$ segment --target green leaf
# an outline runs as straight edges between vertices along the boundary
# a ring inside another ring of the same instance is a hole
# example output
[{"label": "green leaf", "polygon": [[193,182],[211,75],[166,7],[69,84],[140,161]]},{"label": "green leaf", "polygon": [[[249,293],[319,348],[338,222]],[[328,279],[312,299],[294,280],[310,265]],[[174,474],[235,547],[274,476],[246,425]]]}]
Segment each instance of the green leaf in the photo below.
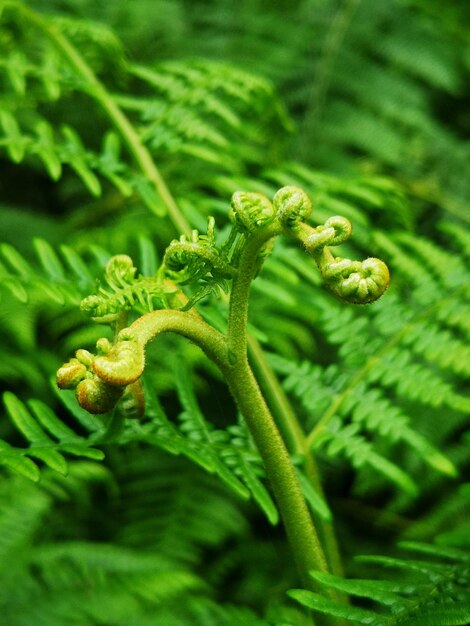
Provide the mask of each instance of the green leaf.
[{"label": "green leaf", "polygon": [[418,493],[418,487],[414,480],[396,465],[392,463],[380,455],[371,451],[367,458],[368,464],[379,471],[385,476],[394,482],[411,496],[416,496]]},{"label": "green leaf", "polygon": [[313,579],[326,586],[332,588],[350,595],[367,598],[388,606],[395,606],[401,599],[396,594],[407,589],[405,584],[401,585],[397,583],[385,581],[346,579],[322,572],[312,571],[308,573]]},{"label": "green leaf", "polygon": [[138,241],[140,256],[140,268],[143,276],[155,276],[158,266],[155,246],[149,238],[142,235],[138,236]]},{"label": "green leaf", "polygon": [[307,478],[300,468],[296,467],[296,471],[299,479],[303,494],[308,503],[314,512],[315,512],[324,520],[331,523],[332,517],[332,513],[323,497],[318,492]]},{"label": "green leaf", "polygon": [[433,544],[429,544],[411,541],[402,541],[398,544],[400,548],[440,558],[441,559],[448,559],[454,561],[470,562],[470,554],[464,550],[460,550],[450,547],[448,548]]},{"label": "green leaf", "polygon": [[105,453],[97,448],[88,447],[85,443],[81,444],[60,444],[60,450],[66,453],[79,457],[89,458],[93,460],[97,460],[99,461],[105,459]]},{"label": "green leaf", "polygon": [[89,158],[85,149],[83,146],[79,136],[74,129],[68,126],[62,126],[62,132],[67,141],[64,147],[64,161],[68,163],[81,179],[92,195],[97,197],[101,195],[101,185],[98,179],[90,168],[89,163]]},{"label": "green leaf", "polygon": [[80,439],[78,435],[58,418],[50,407],[44,403],[38,400],[33,399],[28,401],[28,405],[32,410],[38,422],[53,436],[60,441],[72,441]]},{"label": "green leaf", "polygon": [[61,163],[57,155],[58,150],[54,139],[52,127],[48,123],[41,119],[36,125],[35,129],[39,140],[34,145],[34,151],[43,162],[49,174],[54,181],[57,181],[60,177],[62,173],[62,168]]},{"label": "green leaf", "polygon": [[279,513],[269,493],[256,475],[251,467],[245,460],[241,454],[239,458],[243,477],[254,499],[259,505],[266,515],[269,521],[272,525],[276,525],[279,521]]},{"label": "green leaf", "polygon": [[22,277],[27,278],[33,274],[34,272],[32,268],[17,250],[13,246],[3,243],[5,244],[0,244],[0,251],[5,259],[14,270]]},{"label": "green leaf", "polygon": [[23,286],[17,279],[13,278],[7,278],[5,279],[1,279],[1,284],[5,287],[11,292],[14,297],[24,304],[28,302],[28,294],[26,290]]},{"label": "green leaf", "polygon": [[78,279],[80,284],[81,284],[85,287],[92,287],[94,284],[94,280],[80,255],[72,248],[66,245],[61,245],[60,249],[69,268]]},{"label": "green leaf", "polygon": [[2,449],[3,446],[0,446],[0,464],[23,476],[32,481],[37,482],[40,477],[40,471],[36,464],[30,459],[18,454],[5,453]]},{"label": "green leaf", "polygon": [[22,135],[19,127],[14,116],[7,111],[0,111],[0,123],[5,133],[7,140],[6,147],[11,159],[16,163],[22,162],[25,154],[25,139]]},{"label": "green leaf", "polygon": [[36,238],[32,241],[38,255],[41,264],[51,280],[56,281],[61,281],[65,280],[65,274],[63,266],[55,252],[48,242],[42,239]]},{"label": "green leaf", "polygon": [[18,429],[26,438],[29,442],[46,445],[49,445],[52,441],[41,428],[31,415],[24,404],[17,396],[10,392],[5,392],[3,395],[3,400],[6,408],[13,422]]},{"label": "green leaf", "polygon": [[345,619],[357,623],[369,626],[380,625],[383,621],[381,617],[370,611],[343,604],[339,604],[313,592],[299,589],[295,589],[287,592],[289,596],[307,608],[312,609],[324,614]]},{"label": "green leaf", "polygon": [[47,466],[65,476],[68,471],[68,466],[64,457],[56,450],[48,448],[35,447],[31,447],[27,450],[27,454],[44,462]]}]

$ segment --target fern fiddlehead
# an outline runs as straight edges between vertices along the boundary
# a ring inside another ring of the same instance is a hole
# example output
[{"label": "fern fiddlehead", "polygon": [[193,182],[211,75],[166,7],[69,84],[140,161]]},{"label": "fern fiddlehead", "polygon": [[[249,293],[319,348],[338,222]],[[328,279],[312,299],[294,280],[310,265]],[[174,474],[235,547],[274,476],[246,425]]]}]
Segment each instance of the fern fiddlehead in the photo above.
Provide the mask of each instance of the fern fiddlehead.
[{"label": "fern fiddlehead", "polygon": [[82,349],[76,352],[76,357],[72,359],[61,367],[57,373],[57,384],[60,389],[75,389],[78,402],[84,409],[93,414],[100,414],[110,411],[116,404],[119,400],[124,390],[123,386],[109,384],[93,372],[94,361],[95,359],[91,353]]},{"label": "fern fiddlehead", "polygon": [[388,286],[390,278],[387,266],[379,259],[369,258],[361,262],[340,258],[335,258],[328,247],[341,245],[347,241],[352,233],[351,223],[346,218],[339,216],[334,216],[330,218],[323,224],[314,228],[305,223],[312,210],[310,201],[304,192],[294,187],[286,187],[277,192],[273,202],[277,210],[277,217],[286,230],[294,237],[302,243],[306,251],[314,258],[327,285],[338,297],[351,303],[364,304],[375,301],[384,293]]},{"label": "fern fiddlehead", "polygon": [[161,271],[177,282],[182,283],[193,281],[210,273],[216,278],[230,278],[236,270],[224,258],[215,243],[215,221],[213,217],[209,217],[208,222],[207,235],[201,235],[197,230],[193,230],[190,237],[182,235],[179,240],[173,240],[166,249]]},{"label": "fern fiddlehead", "polygon": [[[343,243],[351,235],[351,225],[345,218],[333,217],[315,229],[306,223],[312,209],[310,200],[303,190],[295,187],[284,187],[275,195],[273,203],[260,194],[237,192],[232,199],[230,215],[233,228],[226,245],[219,249],[215,242],[213,218],[209,220],[208,232],[205,236],[193,231],[190,237],[184,236],[169,245],[156,280],[158,285],[163,286],[168,278],[176,278],[182,284],[198,282],[209,275],[216,280],[232,278],[227,334],[223,334],[204,321],[186,306],[152,311],[139,318],[127,328],[120,330],[112,343],[105,339],[98,340],[96,356],[82,350],[58,371],[57,381],[60,388],[76,388],[78,403],[91,412],[106,412],[140,379],[145,367],[145,346],[160,333],[173,332],[184,336],[200,347],[222,372],[251,432],[262,458],[280,510],[299,570],[308,585],[308,570],[328,571],[327,561],[301,491],[298,477],[248,361],[247,350],[247,325],[249,289],[278,235],[284,234],[300,242],[316,262],[329,288],[338,296],[352,302],[366,303],[378,299],[388,286],[389,274],[385,264],[374,258],[362,262],[334,258],[328,247]],[[131,287],[135,278],[135,269],[129,257],[116,257],[108,264],[106,278],[108,285],[116,292]]]}]

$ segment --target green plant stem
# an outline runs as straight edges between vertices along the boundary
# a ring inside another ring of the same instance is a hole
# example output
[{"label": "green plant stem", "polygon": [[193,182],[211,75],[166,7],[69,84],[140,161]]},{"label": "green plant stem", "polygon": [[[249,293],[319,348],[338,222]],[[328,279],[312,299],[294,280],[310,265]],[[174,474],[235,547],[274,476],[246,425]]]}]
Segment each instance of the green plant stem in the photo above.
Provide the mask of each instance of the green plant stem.
[{"label": "green plant stem", "polygon": [[312,582],[308,575],[308,570],[328,571],[326,559],[320,542],[301,492],[297,476],[284,443],[271,415],[248,363],[246,355],[243,361],[237,360],[236,365],[229,362],[227,351],[227,346],[224,336],[204,321],[190,313],[170,309],[151,312],[138,319],[129,327],[128,333],[143,346],[163,332],[174,332],[186,337],[199,346],[212,361],[216,363],[224,375],[238,407],[244,416],[261,456],[285,525],[286,530],[294,555],[295,560],[305,585],[312,587]]},{"label": "green plant stem", "polygon": [[216,363],[220,369],[226,368],[228,364],[225,336],[197,316],[191,313],[168,309],[149,312],[135,321],[128,330],[143,346],[163,332],[173,332],[187,338],[200,347],[209,358]]},{"label": "green plant stem", "polygon": [[279,508],[298,569],[304,585],[311,588],[313,583],[308,574],[308,570],[328,571],[327,563],[318,537],[303,497],[296,473],[286,448],[267,406],[248,363],[239,363],[224,370],[224,374],[237,404],[243,415],[261,456]]},{"label": "green plant stem", "polygon": [[227,336],[229,355],[230,361],[234,363],[239,360],[244,361],[247,357],[247,344],[248,338],[247,329],[250,286],[256,272],[259,252],[264,243],[282,232],[282,227],[276,219],[275,221],[248,236],[240,256],[237,275],[233,279],[232,288],[230,297]]},{"label": "green plant stem", "polygon": [[121,135],[129,151],[144,174],[154,185],[168,211],[169,218],[178,232],[182,232],[189,235],[191,231],[189,224],[181,212],[163,177],[154,162],[151,155],[139,137],[131,123],[79,52],[63,34],[51,23],[22,4],[12,3],[13,7],[21,12],[25,19],[43,32],[57,47],[75,70],[84,80],[87,85],[87,92],[99,103]]},{"label": "green plant stem", "polygon": [[[247,367],[234,379],[230,377],[230,386],[245,417],[247,408],[254,408],[245,401],[239,391],[240,379],[250,385],[252,400],[257,397],[258,408],[262,407],[264,429],[268,428],[276,443],[277,453],[272,453],[273,445],[262,454],[277,498],[285,501],[283,518],[296,558],[301,571],[305,572],[309,569],[327,570],[321,546],[310,518],[285,447],[257,385],[251,370]],[[142,143],[133,126],[78,51],[60,31],[41,17],[23,5],[15,3],[14,7],[22,12],[23,16],[44,33],[61,51],[72,66],[88,85],[88,92],[102,107],[124,140],[130,152],[142,171],[154,185],[168,211],[169,218],[177,230],[186,234],[190,234],[190,226],[182,214],[176,202],[147,149]],[[191,325],[186,317],[181,319],[177,314],[185,314],[172,310],[172,318],[160,319],[157,324],[150,324],[148,317],[163,312],[159,311],[145,315],[130,327],[150,339],[160,332],[172,331],[185,336],[199,345],[209,357],[219,365],[225,365],[226,353],[221,337],[214,337],[215,329],[191,316]],[[246,329],[246,316],[248,305],[248,288],[253,275],[246,280],[239,280],[238,293],[246,292],[245,305],[240,313],[231,307],[231,335],[232,342],[230,354],[246,353],[247,336]],[[279,480],[278,473],[272,462],[277,457],[290,467],[292,474],[289,480]],[[298,522],[286,508],[292,498],[300,516]],[[295,487],[290,497],[285,490],[286,485]],[[262,443],[252,430],[258,448]],[[242,334],[234,341],[240,329]],[[153,327],[153,331],[148,331],[149,326]],[[294,435],[295,426],[290,436]],[[272,381],[267,385],[272,387]]]},{"label": "green plant stem", "polygon": [[293,411],[291,406],[270,366],[262,349],[258,342],[253,337],[248,336],[247,344],[250,363],[263,392],[267,402],[276,419],[276,422],[280,429],[284,439],[287,445],[291,451],[298,454],[302,454],[304,450],[304,445],[305,435]]},{"label": "green plant stem", "polygon": [[[259,250],[264,243],[281,232],[282,228],[277,220],[248,236],[240,257],[237,275],[234,277],[230,301],[227,338],[230,367],[223,372],[238,406],[243,414],[260,453],[278,505],[294,555],[298,567],[305,585],[312,587],[312,582],[308,576],[308,571],[312,569],[328,571],[327,561],[316,530],[302,494],[299,482],[288,452],[248,362],[247,348],[248,344],[247,326],[249,298],[249,290],[257,267]],[[285,418],[283,425],[291,445],[300,448],[303,436],[298,423],[287,420],[286,412],[281,412]],[[268,386],[273,389],[271,380]],[[267,375],[266,366],[263,374]]]},{"label": "green plant stem", "polygon": [[[308,449],[306,436],[276,376],[270,367],[260,346],[252,337],[248,337],[248,348],[251,364],[257,379],[260,383],[263,394],[283,437],[290,451],[303,457],[305,473],[308,479],[320,495],[324,498],[324,493],[318,469],[312,452]],[[333,524],[315,515],[315,523],[319,531],[330,571],[340,577],[344,572]]]}]

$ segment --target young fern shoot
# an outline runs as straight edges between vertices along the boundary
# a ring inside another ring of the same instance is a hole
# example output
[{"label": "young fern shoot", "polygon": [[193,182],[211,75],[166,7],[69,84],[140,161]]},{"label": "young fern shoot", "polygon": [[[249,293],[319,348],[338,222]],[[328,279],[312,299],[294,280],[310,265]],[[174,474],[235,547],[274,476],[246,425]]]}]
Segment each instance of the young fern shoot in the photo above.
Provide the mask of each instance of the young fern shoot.
[{"label": "young fern shoot", "polygon": [[[272,202],[259,193],[236,192],[232,198],[230,216],[232,229],[225,243],[217,247],[214,235],[214,220],[210,217],[207,236],[196,232],[169,243],[156,278],[136,278],[131,258],[121,255],[110,260],[105,276],[112,293],[103,289],[83,301],[82,306],[97,321],[114,323],[116,332],[113,343],[103,338],[96,343],[96,355],[82,349],[57,371],[57,384],[62,389],[75,389],[79,404],[89,412],[98,414],[110,411],[121,399],[133,394],[143,410],[139,381],[144,371],[146,345],[162,333],[173,332],[185,337],[200,347],[221,371],[244,418],[262,458],[266,473],[278,505],[301,577],[307,586],[314,584],[308,574],[310,570],[328,572],[327,561],[302,493],[296,471],[250,366],[247,351],[247,325],[250,287],[279,235],[285,235],[299,241],[318,266],[326,285],[339,297],[349,302],[365,304],[378,299],[388,287],[389,273],[386,265],[377,258],[369,258],[361,262],[335,257],[329,247],[341,244],[351,236],[351,224],[344,217],[332,217],[316,228],[306,222],[313,208],[310,199],[302,189],[290,186],[279,189]],[[223,334],[201,318],[192,305],[209,291],[221,286],[226,287],[231,280],[227,333]],[[122,327],[128,311],[146,300],[153,306],[156,302],[159,308],[143,315],[127,327]],[[177,284],[193,286],[193,293],[189,301]]]}]

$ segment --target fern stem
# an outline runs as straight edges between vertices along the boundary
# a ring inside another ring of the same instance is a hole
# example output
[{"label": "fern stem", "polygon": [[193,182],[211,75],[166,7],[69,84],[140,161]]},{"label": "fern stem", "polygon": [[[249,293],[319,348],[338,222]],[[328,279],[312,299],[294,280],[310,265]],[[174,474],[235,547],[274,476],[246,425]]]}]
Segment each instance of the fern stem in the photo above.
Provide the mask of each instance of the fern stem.
[{"label": "fern stem", "polygon": [[[283,390],[269,364],[258,342],[251,337],[248,337],[248,347],[251,364],[264,396],[278,426],[285,442],[292,453],[301,455],[305,458],[304,467],[307,478],[320,495],[324,498],[324,493],[317,465],[314,456],[308,448],[306,436]],[[344,573],[338,544],[333,525],[315,515],[315,523],[318,528],[321,538],[329,568],[333,574],[340,576]]]},{"label": "fern stem", "polygon": [[148,313],[139,318],[127,329],[137,341],[144,345],[163,332],[173,332],[187,338],[200,347],[207,356],[221,369],[228,366],[226,343],[223,335],[200,318],[189,312],[185,312],[169,309],[164,309]]},{"label": "fern stem", "polygon": [[[313,583],[307,574],[309,570],[329,571],[328,565],[324,550],[304,499],[298,479],[287,449],[248,361],[248,340],[247,327],[250,286],[257,268],[259,251],[266,242],[283,231],[277,220],[251,234],[247,239],[239,260],[238,273],[234,278],[230,300],[227,340],[230,367],[222,369],[238,407],[244,416],[261,456],[283,520],[296,563],[305,585],[311,588]],[[292,419],[291,411],[286,412],[279,394],[280,389],[268,375],[258,347],[257,354],[258,365],[263,371],[264,379],[268,378],[274,404],[280,409],[281,423],[290,445],[295,450],[305,450],[303,433],[297,421]]]},{"label": "fern stem", "polygon": [[248,347],[251,365],[258,380],[262,381],[261,387],[270,408],[277,418],[276,421],[290,450],[295,453],[302,454],[304,449],[305,439],[305,435],[287,399],[258,342],[250,336],[248,339]]},{"label": "fern stem", "polygon": [[183,232],[189,235],[191,231],[190,225],[182,213],[165,181],[147,149],[140,139],[134,127],[79,52],[65,36],[53,25],[33,11],[21,4],[13,3],[14,8],[19,10],[27,20],[40,30],[54,43],[71,65],[84,80],[87,84],[86,92],[94,98],[102,107],[116,128],[120,133],[129,151],[144,174],[154,185],[168,211],[169,218],[178,232]]},{"label": "fern stem", "polygon": [[298,569],[306,586],[312,588],[312,581],[307,574],[311,570],[327,572],[328,568],[324,552],[303,497],[298,480],[287,450],[253,374],[247,362],[243,363],[237,362],[236,366],[224,369],[224,374],[237,404],[244,417],[262,458],[268,478],[271,484],[285,527]]},{"label": "fern stem", "polygon": [[227,335],[229,358],[233,364],[238,360],[246,360],[248,336],[247,332],[249,297],[250,286],[255,275],[259,252],[263,245],[270,239],[281,233],[282,229],[278,221],[276,221],[254,232],[247,238],[239,259],[237,275],[233,279],[232,288],[230,299]]},{"label": "fern stem", "polygon": [[[228,359],[226,339],[221,333],[193,314],[176,310],[166,309],[151,312],[139,318],[127,329],[121,332],[123,342],[131,340],[142,347],[162,332],[174,332],[189,339],[201,348],[204,352],[222,371],[238,406],[244,416],[261,456],[281,513],[297,564],[305,585],[312,587],[312,582],[308,575],[309,570],[328,571],[327,562],[319,539],[303,497],[296,473],[283,440],[271,415],[248,362],[246,352],[243,360],[237,359],[235,365]],[[99,372],[100,377],[106,382],[115,382],[106,378],[107,359],[103,359]],[[115,364],[111,359],[109,370],[111,374]]]}]

